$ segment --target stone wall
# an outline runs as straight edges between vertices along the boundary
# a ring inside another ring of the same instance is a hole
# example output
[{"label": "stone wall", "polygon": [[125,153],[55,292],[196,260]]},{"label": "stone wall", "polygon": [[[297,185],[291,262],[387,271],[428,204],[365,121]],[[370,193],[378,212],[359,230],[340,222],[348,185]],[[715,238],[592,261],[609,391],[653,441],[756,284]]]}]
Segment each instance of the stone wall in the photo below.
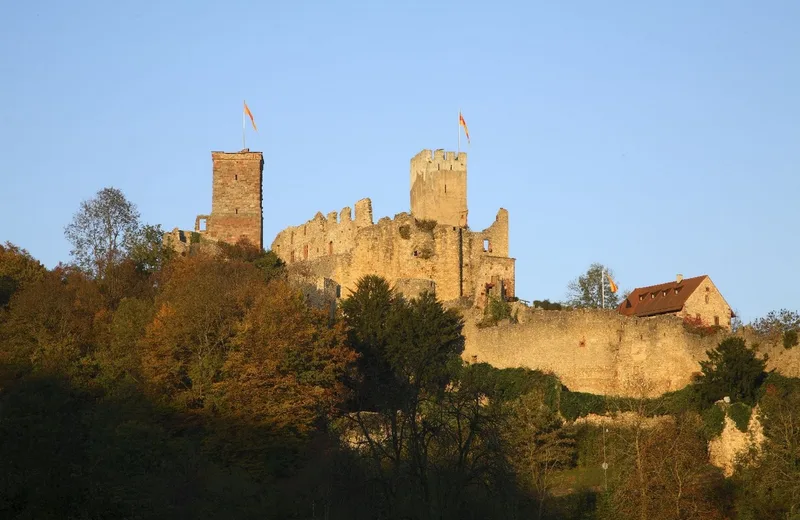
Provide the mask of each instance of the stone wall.
[{"label": "stone wall", "polygon": [[438,298],[444,301],[480,297],[492,281],[502,283],[507,296],[514,295],[514,259],[497,255],[497,250],[483,250],[484,237],[499,244],[499,251],[507,250],[507,211],[501,209],[495,222],[490,228],[479,232],[472,232],[456,226],[440,225],[420,220],[407,213],[400,213],[393,219],[386,217],[372,225],[371,203],[368,198],[358,202],[355,220],[351,220],[348,207],[343,210],[341,220],[337,222],[334,212],[325,217],[320,213],[305,224],[288,228],[278,234],[271,248],[289,267],[289,272],[302,276],[313,275],[334,280],[342,286],[341,294],[345,296],[354,289],[358,279],[369,274],[380,275],[394,285],[403,280],[416,280],[417,288],[422,284],[434,287]]},{"label": "stone wall", "polygon": [[206,219],[205,232],[211,239],[234,243],[242,238],[246,238],[259,247],[263,249],[262,185],[263,157],[261,152],[253,152],[246,149],[236,153],[212,152],[213,169],[212,208],[211,214],[207,216],[199,216],[195,231],[202,231],[201,220]]},{"label": "stone wall", "polygon": [[373,225],[372,207],[370,199],[362,199],[355,204],[355,218],[353,218],[350,206],[343,208],[337,218],[337,213],[333,211],[324,216],[320,211],[312,219],[301,225],[288,227],[278,234],[271,245],[272,250],[288,263],[309,260],[316,260],[323,257],[335,255],[351,251],[356,246],[356,238],[358,230]]},{"label": "stone wall", "polygon": [[[730,333],[725,331],[709,336],[702,336],[686,331],[681,317],[669,315],[643,318],[625,317],[611,310],[547,311],[520,306],[519,324],[501,323],[496,326],[480,328],[476,325],[483,315],[473,309],[465,310],[465,348],[463,358],[469,361],[486,362],[498,368],[524,367],[554,372],[570,390],[609,395],[626,395],[642,378],[651,386],[654,394],[677,390],[690,383],[694,374],[700,373],[699,361],[707,359],[706,351],[714,349]],[[774,369],[787,376],[800,377],[800,348],[786,350],[779,341],[756,337],[751,331],[737,332],[751,346],[757,346],[758,355],[768,355],[767,370]]]},{"label": "stone wall", "polygon": [[686,301],[680,315],[695,318],[700,318],[705,325],[718,325],[730,330],[731,326],[731,308],[709,277],[706,277],[692,294]]},{"label": "stone wall", "polygon": [[554,311],[527,309],[519,314],[520,323],[477,328],[475,316],[466,320],[465,331],[466,342],[464,358],[489,363],[499,368],[522,366],[555,373],[570,390],[611,395],[624,395],[628,382],[644,377],[652,386],[654,392],[661,393],[681,388],[690,382],[692,374],[700,371],[698,361],[705,357],[705,351],[715,347],[718,341],[715,337],[702,338],[686,332],[681,319],[671,316],[648,318],[624,317],[613,311],[592,310]]},{"label": "stone wall", "polygon": [[467,155],[464,151],[459,153],[440,150],[423,150],[411,159],[410,170],[410,213],[420,220],[433,220],[440,224],[461,227],[467,227]]}]

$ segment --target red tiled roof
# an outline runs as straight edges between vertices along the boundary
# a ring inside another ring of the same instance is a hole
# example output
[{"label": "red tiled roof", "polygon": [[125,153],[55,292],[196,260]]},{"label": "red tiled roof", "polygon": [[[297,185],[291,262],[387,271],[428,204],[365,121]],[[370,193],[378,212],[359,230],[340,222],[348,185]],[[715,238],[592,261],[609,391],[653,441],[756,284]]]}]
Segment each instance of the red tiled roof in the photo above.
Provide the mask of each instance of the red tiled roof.
[{"label": "red tiled roof", "polygon": [[684,279],[680,282],[675,281],[636,289],[631,292],[627,299],[619,305],[618,310],[622,315],[643,317],[680,311],[688,298],[698,287],[708,275],[703,275],[696,277]]}]

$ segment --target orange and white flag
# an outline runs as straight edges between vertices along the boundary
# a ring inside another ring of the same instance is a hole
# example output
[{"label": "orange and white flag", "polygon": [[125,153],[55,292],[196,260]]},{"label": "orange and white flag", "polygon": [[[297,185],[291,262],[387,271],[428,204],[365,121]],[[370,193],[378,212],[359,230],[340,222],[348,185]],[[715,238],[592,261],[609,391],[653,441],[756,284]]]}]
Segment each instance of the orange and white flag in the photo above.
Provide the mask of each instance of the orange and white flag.
[{"label": "orange and white flag", "polygon": [[465,134],[469,145],[470,139],[469,134],[466,122],[465,121],[460,111],[459,114],[459,125],[464,128]]},{"label": "orange and white flag", "polygon": [[617,285],[615,284],[613,280],[606,272],[606,276],[608,280],[610,288],[611,293],[616,293],[618,289]]},{"label": "orange and white flag", "polygon": [[250,119],[253,127],[256,132],[257,132],[257,128],[255,122],[254,123],[254,118],[249,108],[246,103],[245,101],[244,104],[244,112]]}]

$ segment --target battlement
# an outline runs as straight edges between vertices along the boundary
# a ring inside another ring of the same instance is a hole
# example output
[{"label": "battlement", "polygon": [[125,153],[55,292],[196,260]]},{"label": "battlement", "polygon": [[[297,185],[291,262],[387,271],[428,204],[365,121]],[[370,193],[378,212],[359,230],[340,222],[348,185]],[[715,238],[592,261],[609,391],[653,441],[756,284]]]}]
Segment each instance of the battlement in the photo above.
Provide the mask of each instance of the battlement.
[{"label": "battlement", "polygon": [[237,160],[246,160],[259,161],[263,162],[263,152],[251,152],[246,148],[238,152],[211,151],[212,161]]},{"label": "battlement", "polygon": [[411,168],[412,176],[431,171],[443,170],[462,171],[466,171],[467,165],[467,152],[460,152],[446,151],[442,149],[433,150],[425,149],[420,152],[411,159]]}]

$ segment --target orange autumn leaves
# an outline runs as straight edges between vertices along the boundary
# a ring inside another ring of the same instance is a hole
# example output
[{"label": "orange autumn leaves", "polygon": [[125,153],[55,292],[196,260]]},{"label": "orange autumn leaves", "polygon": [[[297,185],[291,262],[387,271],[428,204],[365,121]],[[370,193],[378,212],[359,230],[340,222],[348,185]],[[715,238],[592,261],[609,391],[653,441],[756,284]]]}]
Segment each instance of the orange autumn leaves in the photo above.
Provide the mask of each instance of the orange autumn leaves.
[{"label": "orange autumn leaves", "polygon": [[300,432],[307,431],[317,419],[339,404],[346,394],[340,382],[355,360],[355,353],[344,345],[344,333],[340,325],[331,324],[327,314],[307,307],[299,294],[281,280],[265,281],[263,273],[252,264],[237,260],[222,260],[200,256],[176,261],[170,270],[165,286],[156,300],[156,313],[141,342],[143,374],[159,392],[190,410],[210,410],[248,422],[269,424],[271,428],[288,428]]}]

